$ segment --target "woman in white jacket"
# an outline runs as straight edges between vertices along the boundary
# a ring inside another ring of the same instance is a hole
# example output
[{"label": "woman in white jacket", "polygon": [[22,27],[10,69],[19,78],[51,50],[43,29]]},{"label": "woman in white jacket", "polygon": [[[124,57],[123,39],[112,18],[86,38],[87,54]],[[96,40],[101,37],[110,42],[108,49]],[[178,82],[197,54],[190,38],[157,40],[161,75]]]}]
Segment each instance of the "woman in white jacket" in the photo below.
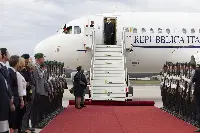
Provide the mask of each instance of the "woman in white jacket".
[{"label": "woman in white jacket", "polygon": [[[20,97],[23,97],[24,103],[26,103],[26,87],[27,83],[26,83],[25,79],[20,72],[25,66],[25,60],[24,58],[20,58],[19,60],[18,67],[18,71],[15,73],[17,74],[18,92]],[[26,110],[25,107],[26,106],[20,108],[20,122],[22,125],[22,120]],[[17,129],[20,130],[22,129]]]}]

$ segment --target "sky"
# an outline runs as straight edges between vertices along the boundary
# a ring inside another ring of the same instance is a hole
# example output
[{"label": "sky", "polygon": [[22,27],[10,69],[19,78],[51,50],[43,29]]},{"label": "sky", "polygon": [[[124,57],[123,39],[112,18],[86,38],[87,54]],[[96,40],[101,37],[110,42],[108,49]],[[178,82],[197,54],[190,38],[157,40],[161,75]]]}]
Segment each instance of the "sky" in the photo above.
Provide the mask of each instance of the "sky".
[{"label": "sky", "polygon": [[5,0],[0,0],[0,47],[5,47],[9,49],[10,54],[21,54],[26,53],[33,54],[33,50],[37,43],[50,36],[56,33],[66,23],[77,18],[81,17],[85,15],[101,13],[134,11],[137,12],[200,12],[199,4],[200,6],[200,0]]}]

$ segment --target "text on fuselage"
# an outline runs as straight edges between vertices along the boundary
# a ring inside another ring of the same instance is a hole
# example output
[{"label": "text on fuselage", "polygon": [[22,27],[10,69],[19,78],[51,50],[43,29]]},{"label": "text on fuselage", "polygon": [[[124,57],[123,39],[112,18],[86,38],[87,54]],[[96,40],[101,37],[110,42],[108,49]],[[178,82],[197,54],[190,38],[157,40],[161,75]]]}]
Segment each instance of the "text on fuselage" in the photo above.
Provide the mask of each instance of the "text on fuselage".
[{"label": "text on fuselage", "polygon": [[200,37],[196,36],[183,36],[185,37],[181,36],[134,36],[134,43],[200,43]]}]

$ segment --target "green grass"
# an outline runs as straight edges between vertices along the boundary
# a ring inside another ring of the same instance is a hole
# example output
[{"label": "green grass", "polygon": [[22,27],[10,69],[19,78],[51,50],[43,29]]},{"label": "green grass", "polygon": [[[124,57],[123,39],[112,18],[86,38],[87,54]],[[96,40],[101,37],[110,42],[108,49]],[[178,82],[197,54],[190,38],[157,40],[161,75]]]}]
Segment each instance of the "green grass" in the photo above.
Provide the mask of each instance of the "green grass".
[{"label": "green grass", "polygon": [[134,85],[132,84],[145,84],[143,85],[148,84],[154,85],[155,84],[160,84],[160,81],[156,80],[132,80],[131,79],[130,84]]}]

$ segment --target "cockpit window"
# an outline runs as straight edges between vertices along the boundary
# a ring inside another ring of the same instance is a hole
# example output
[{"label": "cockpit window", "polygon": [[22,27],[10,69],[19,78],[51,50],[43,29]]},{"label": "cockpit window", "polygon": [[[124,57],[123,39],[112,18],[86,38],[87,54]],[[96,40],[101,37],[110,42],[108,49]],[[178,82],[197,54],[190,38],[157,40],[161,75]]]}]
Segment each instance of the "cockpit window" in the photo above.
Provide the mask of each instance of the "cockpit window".
[{"label": "cockpit window", "polygon": [[68,26],[68,27],[65,28],[64,26],[63,31],[65,34],[72,34],[72,26]]},{"label": "cockpit window", "polygon": [[74,34],[81,34],[81,28],[78,26],[74,26]]}]

